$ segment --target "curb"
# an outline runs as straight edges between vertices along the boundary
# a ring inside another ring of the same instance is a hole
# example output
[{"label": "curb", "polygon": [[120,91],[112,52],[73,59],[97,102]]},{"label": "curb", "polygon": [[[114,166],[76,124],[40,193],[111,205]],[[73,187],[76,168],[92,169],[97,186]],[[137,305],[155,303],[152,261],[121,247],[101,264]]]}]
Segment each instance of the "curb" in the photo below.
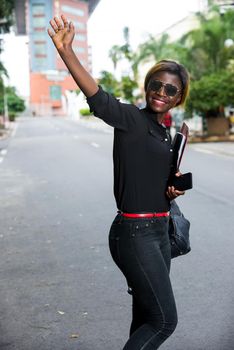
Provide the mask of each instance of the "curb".
[{"label": "curb", "polygon": [[10,138],[13,132],[16,127],[16,122],[10,122],[8,127],[4,129],[0,129],[0,141],[2,141]]},{"label": "curb", "polygon": [[213,142],[211,143],[220,142],[234,142],[234,135],[221,136],[223,135],[217,136],[218,135],[214,136],[189,136],[188,144],[189,143],[206,143]]}]

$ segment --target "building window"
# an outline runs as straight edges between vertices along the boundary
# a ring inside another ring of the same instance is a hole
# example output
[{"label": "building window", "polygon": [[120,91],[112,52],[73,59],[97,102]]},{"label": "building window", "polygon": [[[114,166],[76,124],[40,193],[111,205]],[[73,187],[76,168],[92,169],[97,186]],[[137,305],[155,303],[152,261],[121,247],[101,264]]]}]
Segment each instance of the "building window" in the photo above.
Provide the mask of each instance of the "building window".
[{"label": "building window", "polygon": [[34,61],[36,68],[39,68],[44,67],[47,61],[47,58],[45,57],[34,57]]},{"label": "building window", "polygon": [[35,55],[46,55],[46,43],[44,42],[34,42],[34,51]]},{"label": "building window", "polygon": [[46,39],[46,33],[37,33],[33,32],[32,35],[32,37],[34,42],[37,41],[43,41],[43,43]]},{"label": "building window", "polygon": [[60,100],[61,100],[61,86],[57,85],[53,85],[51,86],[50,87],[50,96],[51,100],[55,101]]},{"label": "building window", "polygon": [[62,12],[70,13],[69,14],[77,15],[83,17],[85,15],[85,11],[84,10],[75,8],[70,6],[64,5],[61,6]]},{"label": "building window", "polygon": [[45,15],[45,4],[32,4],[32,12],[33,16]]},{"label": "building window", "polygon": [[76,29],[82,30],[86,30],[86,24],[85,23],[74,20],[72,21]]},{"label": "building window", "polygon": [[77,34],[76,37],[77,40],[82,41],[86,41],[86,35],[82,34]]},{"label": "building window", "polygon": [[44,17],[33,17],[32,22],[34,28],[37,27],[45,27],[46,25],[46,18]]}]

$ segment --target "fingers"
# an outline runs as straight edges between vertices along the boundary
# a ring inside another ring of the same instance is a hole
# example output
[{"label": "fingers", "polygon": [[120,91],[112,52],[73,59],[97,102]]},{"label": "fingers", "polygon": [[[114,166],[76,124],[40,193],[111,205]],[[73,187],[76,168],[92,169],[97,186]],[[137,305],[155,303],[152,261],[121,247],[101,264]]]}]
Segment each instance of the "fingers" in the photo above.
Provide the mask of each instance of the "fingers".
[{"label": "fingers", "polygon": [[59,32],[58,31],[58,28],[56,22],[54,20],[50,20],[50,22],[49,22],[55,33]]},{"label": "fingers", "polygon": [[69,30],[73,32],[74,32],[75,28],[73,23],[71,21],[69,24]]},{"label": "fingers", "polygon": [[[62,22],[58,17],[54,17],[51,21],[50,19],[50,24],[56,34],[59,30],[62,30],[64,28],[68,28],[69,26],[68,22],[65,16],[63,15],[61,15]],[[49,35],[51,36],[50,33]]]},{"label": "fingers", "polygon": [[55,35],[52,31],[51,29],[47,29],[47,31],[48,33],[51,38]]},{"label": "fingers", "polygon": [[69,26],[69,24],[66,17],[65,17],[62,13],[61,18],[63,22],[64,28],[68,28]]},{"label": "fingers", "polygon": [[175,189],[174,186],[169,186],[167,191],[166,193],[170,200],[174,199],[181,195],[184,195],[185,193],[185,191],[180,191]]},{"label": "fingers", "polygon": [[185,193],[185,191],[183,191],[175,190],[176,197],[177,196],[184,195]]},{"label": "fingers", "polygon": [[[61,19],[60,19],[57,17],[55,17],[49,22],[53,30],[53,32],[51,29],[47,29],[47,31],[50,37],[54,40],[55,35],[60,32],[62,33],[62,35],[66,33],[66,34],[70,34],[71,41],[73,40],[72,37],[73,36],[74,38],[75,32],[75,28],[72,22],[68,22],[67,18],[63,15],[61,15]],[[58,36],[59,38],[62,36]],[[57,39],[57,36],[56,37]]]},{"label": "fingers", "polygon": [[59,30],[63,29],[63,23],[58,17],[54,17],[54,20],[57,26],[58,30]]}]

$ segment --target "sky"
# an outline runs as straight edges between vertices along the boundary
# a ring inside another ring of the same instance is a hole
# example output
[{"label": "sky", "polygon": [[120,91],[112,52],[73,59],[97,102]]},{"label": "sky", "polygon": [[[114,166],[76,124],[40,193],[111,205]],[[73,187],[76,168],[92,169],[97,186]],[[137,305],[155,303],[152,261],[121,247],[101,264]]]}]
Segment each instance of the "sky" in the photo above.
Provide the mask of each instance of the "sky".
[{"label": "sky", "polygon": [[111,61],[108,57],[108,53],[111,47],[116,44],[119,45],[123,44],[123,29],[125,26],[129,27],[130,37],[130,43],[133,49],[134,49],[147,38],[149,33],[154,35],[160,33],[167,28],[192,12],[196,12],[200,9],[200,5],[206,0],[145,0],[141,1],[133,0],[101,0],[90,18],[88,23],[89,43],[92,47],[93,63],[93,72],[96,76],[102,69],[109,70],[113,69],[113,65]]},{"label": "sky", "polygon": [[[105,70],[113,71],[113,65],[108,55],[110,48],[114,45],[120,45],[124,43],[123,34],[123,28],[127,26],[130,32],[130,44],[134,50],[141,42],[145,41],[149,33],[156,35],[186,16],[190,13],[199,10],[199,5],[207,1],[205,0],[129,0],[100,0],[100,1],[90,18],[88,22],[88,39],[89,43],[92,47],[93,69],[93,76],[98,77],[100,71]],[[29,96],[28,52],[27,37],[15,37],[12,33],[5,35],[5,48],[2,56],[4,64],[8,71],[10,77],[9,82],[10,85],[16,86],[18,93],[24,97]],[[17,52],[17,61],[16,59],[15,52]]]}]

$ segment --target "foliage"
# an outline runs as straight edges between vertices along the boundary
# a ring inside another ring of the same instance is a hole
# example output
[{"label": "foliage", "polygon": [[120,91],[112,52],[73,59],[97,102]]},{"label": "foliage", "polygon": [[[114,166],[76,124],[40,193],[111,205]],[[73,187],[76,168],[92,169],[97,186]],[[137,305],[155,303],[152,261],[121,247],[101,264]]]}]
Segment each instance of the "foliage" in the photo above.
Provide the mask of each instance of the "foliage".
[{"label": "foliage", "polygon": [[152,36],[143,44],[139,45],[136,59],[133,63],[133,69],[137,72],[138,67],[141,62],[152,61],[152,64],[161,59],[170,59],[178,61],[186,66],[191,76],[191,91],[186,110],[186,115],[191,115],[193,111],[201,113],[203,117],[212,113],[218,115],[222,115],[223,107],[231,104],[234,100],[234,83],[233,78],[234,64],[234,44],[234,33],[233,29],[234,17],[234,11],[230,9],[221,14],[219,6],[214,6],[210,0],[210,10],[207,14],[197,13],[198,28],[192,30],[185,34],[178,40],[174,42],[169,42],[169,37],[165,32],[158,40]]},{"label": "foliage", "polygon": [[8,76],[8,74],[6,69],[0,61],[0,84],[3,80],[3,76],[9,77]]},{"label": "foliage", "polygon": [[113,45],[109,52],[109,56],[111,59],[113,63],[114,69],[118,68],[117,67],[118,62],[119,62],[124,59],[126,59],[130,62],[133,60],[134,56],[134,54],[131,47],[129,43],[129,29],[128,27],[124,27],[123,30],[124,44],[122,45]]},{"label": "foliage", "polygon": [[0,3],[0,20],[2,20],[0,23],[0,32],[2,29],[2,32],[9,32],[10,27],[13,23],[13,18],[12,14],[14,7],[14,0],[1,0]]},{"label": "foliage", "polygon": [[194,81],[193,80],[191,84],[190,97],[187,103],[186,108],[187,112],[195,111],[203,116],[208,115],[212,112],[214,116],[220,115],[221,107],[230,105],[234,100],[234,71],[230,72],[226,71],[219,71],[221,72],[211,74],[203,77],[200,80]]},{"label": "foliage", "polygon": [[174,48],[174,44],[170,43],[169,42],[169,37],[167,33],[163,33],[161,37],[157,39],[150,35],[147,41],[139,45],[137,52],[137,54],[133,63],[133,70],[136,71],[140,62],[153,62],[153,64],[158,61],[162,59],[171,58],[176,55],[176,52]]},{"label": "foliage", "polygon": [[91,113],[89,108],[82,108],[84,109],[80,109],[79,111],[82,116],[88,116],[92,115],[92,111]]},{"label": "foliage", "polygon": [[107,71],[103,70],[100,74],[99,83],[103,88],[107,92],[116,96],[120,96],[120,87],[119,83],[113,74]]},{"label": "foliage", "polygon": [[99,81],[105,90],[112,94],[116,96],[121,97],[125,100],[131,103],[135,102],[136,98],[134,95],[134,91],[138,86],[137,82],[132,77],[136,78],[134,70],[131,63],[136,61],[136,56],[131,47],[129,43],[129,28],[125,27],[123,30],[124,44],[119,46],[120,45],[114,45],[109,52],[109,56],[112,60],[114,68],[115,70],[119,62],[126,59],[129,63],[129,74],[121,76],[120,81],[117,80],[114,75],[106,71],[101,71],[101,76]]},{"label": "foliage", "polygon": [[140,63],[152,62],[152,64],[162,59],[170,59],[178,61],[184,65],[190,73],[191,77],[191,91],[186,110],[186,115],[191,115],[194,110],[203,116],[207,116],[211,112],[221,116],[223,107],[232,104],[234,100],[234,35],[233,27],[234,19],[234,11],[230,9],[220,13],[220,7],[214,4],[213,0],[209,0],[209,11],[206,13],[196,13],[198,27],[186,33],[177,41],[171,42],[167,33],[163,33],[160,38],[155,38],[150,34],[147,41],[139,45],[137,50],[134,54],[129,44],[129,32],[128,28],[124,28],[123,32],[124,36],[124,44],[120,46],[114,45],[110,51],[109,55],[113,61],[114,69],[116,69],[118,63],[124,59],[128,61],[130,66],[129,75],[122,76],[120,82],[110,73],[103,71],[100,82],[107,91],[115,95],[122,97],[131,102],[135,101],[132,92],[137,86],[136,82]]},{"label": "foliage", "polygon": [[227,40],[234,39],[233,25],[234,21],[234,11],[230,10],[221,16],[217,8],[212,8],[212,11],[205,16],[201,14],[196,15],[200,24],[198,29],[195,29],[187,33],[181,38],[179,42],[186,47],[186,54],[180,62],[185,64],[194,79],[199,79],[204,75],[211,74],[227,68],[231,58],[233,57],[234,50],[233,46],[226,46]]},{"label": "foliage", "polygon": [[129,77],[130,76],[122,76],[120,80],[120,81],[116,79],[114,75],[111,73],[106,71],[102,71],[100,76],[99,83],[103,88],[104,90],[113,95],[117,97],[121,97],[125,100],[131,103],[133,103],[136,99],[133,94],[134,91],[138,86],[137,82]]},{"label": "foliage", "polygon": [[[8,108],[9,116],[13,116],[20,112],[24,111],[25,109],[25,103],[23,99],[18,96],[16,92],[14,87],[6,87],[3,95],[3,84],[0,88],[2,93],[0,95],[0,113],[4,113],[4,93],[7,98],[7,104]],[[1,79],[0,81],[1,83]]]},{"label": "foliage", "polygon": [[136,99],[137,98],[133,95],[133,91],[138,87],[138,85],[135,80],[133,80],[128,76],[122,76],[121,81],[121,86],[122,96],[124,99],[125,100],[131,103],[134,103]]}]

